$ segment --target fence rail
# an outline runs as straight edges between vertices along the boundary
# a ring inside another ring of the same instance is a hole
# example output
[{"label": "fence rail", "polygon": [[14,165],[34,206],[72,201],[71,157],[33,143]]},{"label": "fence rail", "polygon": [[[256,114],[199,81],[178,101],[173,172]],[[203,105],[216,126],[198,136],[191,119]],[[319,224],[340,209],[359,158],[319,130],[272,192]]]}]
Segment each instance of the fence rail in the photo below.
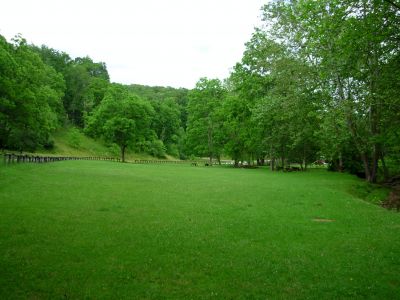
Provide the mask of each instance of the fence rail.
[{"label": "fence rail", "polygon": [[133,160],[135,161],[131,161],[131,163],[138,164],[196,164],[200,162],[193,161],[175,160]]},{"label": "fence rail", "polygon": [[45,156],[27,155],[7,153],[3,155],[4,157],[4,163],[8,164],[13,163],[44,163],[61,161],[74,160],[85,160],[108,161],[119,162],[122,161],[118,158],[110,157],[103,157],[89,156],[85,157],[63,156]]},{"label": "fence rail", "polygon": [[[28,155],[8,153],[3,154],[5,164],[20,163],[43,163],[63,161],[72,160],[85,160],[104,161],[121,162],[121,158],[108,157],[88,156],[84,157],[66,156],[48,156]],[[129,163],[140,164],[190,164],[195,165],[200,164],[200,162],[194,161],[169,160],[168,160],[136,160],[132,161],[129,161]]]}]

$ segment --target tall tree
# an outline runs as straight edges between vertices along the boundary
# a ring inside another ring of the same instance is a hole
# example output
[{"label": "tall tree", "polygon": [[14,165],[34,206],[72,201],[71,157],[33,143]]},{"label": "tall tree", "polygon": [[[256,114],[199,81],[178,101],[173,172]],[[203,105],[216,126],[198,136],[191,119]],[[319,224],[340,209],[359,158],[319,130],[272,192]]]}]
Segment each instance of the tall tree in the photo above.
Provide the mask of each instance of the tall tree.
[{"label": "tall tree", "polygon": [[334,106],[329,103],[323,108],[335,107],[335,111],[340,110],[346,121],[346,125],[354,146],[363,164],[365,175],[368,181],[375,182],[377,178],[378,160],[384,157],[382,149],[382,121],[388,112],[385,107],[388,100],[383,97],[386,89],[391,88],[393,82],[385,80],[382,75],[388,68],[399,54],[399,18],[398,13],[393,6],[386,2],[365,0],[354,1],[344,0],[331,0],[315,1],[306,0],[296,1],[274,2],[264,7],[265,21],[269,23],[269,35],[282,44],[292,53],[313,67],[319,72],[319,80],[314,81],[319,85],[320,90],[328,91],[329,96],[325,100],[335,102]]},{"label": "tall tree", "polygon": [[201,78],[197,83],[195,89],[189,93],[188,114],[188,122],[187,135],[188,143],[195,154],[203,156],[208,156],[211,164],[213,158],[220,158],[222,146],[221,135],[221,131],[220,110],[222,106],[222,102],[225,96],[226,92],[219,79],[213,79]]},{"label": "tall tree", "polygon": [[40,57],[29,47],[24,39],[20,37],[16,37],[11,45],[2,36],[0,36],[0,141],[0,147],[18,150],[30,150],[32,151],[41,146],[46,146],[49,142],[50,132],[57,127],[63,117],[63,112],[61,100],[65,86],[62,76],[51,67],[43,63]]},{"label": "tall tree", "polygon": [[142,139],[146,139],[150,136],[149,129],[152,116],[154,113],[153,109],[149,103],[142,100],[127,90],[124,86],[113,84],[108,90],[102,102],[93,112],[88,118],[87,126],[84,131],[89,135],[95,137],[101,137],[108,142],[117,144],[120,148],[121,154],[121,159],[124,163],[126,149],[130,146],[134,146],[135,143]]},{"label": "tall tree", "polygon": [[85,117],[100,103],[104,96],[109,84],[109,77],[105,63],[95,63],[88,57],[81,58],[77,57],[68,67],[65,72],[65,76],[67,88],[64,100],[64,106],[68,114],[70,120],[75,126],[84,127]]}]

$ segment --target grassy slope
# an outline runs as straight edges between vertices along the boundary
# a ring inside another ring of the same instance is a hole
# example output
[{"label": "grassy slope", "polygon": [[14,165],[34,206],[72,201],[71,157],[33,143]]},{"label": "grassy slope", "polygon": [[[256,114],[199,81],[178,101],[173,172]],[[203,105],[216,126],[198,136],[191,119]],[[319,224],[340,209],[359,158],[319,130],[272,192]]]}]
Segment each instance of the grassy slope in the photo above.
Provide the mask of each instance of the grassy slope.
[{"label": "grassy slope", "polygon": [[[65,127],[57,130],[52,136],[55,143],[54,149],[50,151],[40,151],[44,154],[51,154],[65,156],[92,156],[115,157],[119,157],[120,155],[118,147],[113,149],[109,148],[100,141],[88,137],[76,129],[69,127]],[[144,153],[137,153],[127,150],[126,157],[127,160],[144,159],[156,159],[153,157]]]},{"label": "grassy slope", "polygon": [[[307,173],[272,173],[263,169],[251,170],[207,167],[138,165],[99,162],[69,161],[42,165],[25,164],[0,168],[0,298],[88,298],[101,299],[122,298],[159,299],[168,298],[193,299],[296,298],[300,299],[359,298],[393,299],[400,297],[400,215],[358,199],[348,192],[359,181],[351,176],[320,171],[311,171]],[[335,222],[314,222],[314,218],[332,218]]]}]

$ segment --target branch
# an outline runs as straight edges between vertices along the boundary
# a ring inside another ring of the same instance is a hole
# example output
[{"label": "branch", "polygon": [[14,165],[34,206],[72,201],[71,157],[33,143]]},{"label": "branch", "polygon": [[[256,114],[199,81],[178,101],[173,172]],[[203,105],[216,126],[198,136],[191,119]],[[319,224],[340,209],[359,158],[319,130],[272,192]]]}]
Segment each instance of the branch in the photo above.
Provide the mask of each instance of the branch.
[{"label": "branch", "polygon": [[400,9],[400,4],[397,3],[391,0],[383,0],[386,2],[390,4],[394,7],[398,9],[399,11]]}]

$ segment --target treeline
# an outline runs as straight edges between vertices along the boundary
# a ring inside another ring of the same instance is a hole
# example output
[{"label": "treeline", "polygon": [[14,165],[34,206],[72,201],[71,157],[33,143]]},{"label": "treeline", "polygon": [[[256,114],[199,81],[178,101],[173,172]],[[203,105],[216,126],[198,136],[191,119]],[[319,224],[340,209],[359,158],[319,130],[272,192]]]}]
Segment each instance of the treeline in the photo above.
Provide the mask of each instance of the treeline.
[{"label": "treeline", "polygon": [[66,53],[43,46],[30,45],[19,35],[10,42],[0,35],[0,149],[32,151],[42,148],[51,149],[54,145],[50,134],[57,128],[68,124],[79,128],[88,135],[101,139],[109,145],[116,144],[120,147],[123,156],[128,145],[133,151],[145,152],[158,157],[164,157],[167,153],[177,157],[185,158],[184,147],[186,117],[187,90],[159,87],[151,87],[135,85],[129,86],[111,83],[105,63],[98,63],[87,57],[73,59]]},{"label": "treeline", "polygon": [[387,178],[391,172],[398,172],[400,157],[400,6],[394,1],[354,0],[284,1],[274,1],[263,7],[263,26],[255,31],[242,58],[226,81],[201,79],[189,96],[187,137],[189,146],[196,154],[218,158],[222,155],[229,155],[237,162],[241,160],[253,161],[268,158],[272,169],[285,167],[287,163],[298,163],[304,169],[311,162],[318,160],[329,160],[331,169],[341,171],[345,170],[364,176],[369,182],[376,182],[378,178]]},{"label": "treeline", "polygon": [[281,169],[292,163],[298,164],[305,170],[310,163],[317,161],[329,161],[331,170],[346,171],[365,176],[368,181],[373,182],[399,171],[400,159],[400,8],[396,1],[354,0],[287,0],[271,2],[263,7],[263,27],[256,29],[247,45],[242,60],[234,66],[230,76],[224,80],[201,78],[193,90],[115,84],[111,84],[105,63],[95,63],[88,57],[72,59],[68,54],[48,48],[28,45],[24,39],[17,37],[10,43],[0,36],[0,148],[21,150],[33,150],[39,147],[52,148],[51,132],[58,126],[70,123],[80,128],[88,135],[119,146],[123,160],[127,148],[163,158],[167,153],[183,159],[193,155],[219,160],[223,157],[232,157],[236,165],[241,161],[263,163],[267,160],[272,169]]}]

